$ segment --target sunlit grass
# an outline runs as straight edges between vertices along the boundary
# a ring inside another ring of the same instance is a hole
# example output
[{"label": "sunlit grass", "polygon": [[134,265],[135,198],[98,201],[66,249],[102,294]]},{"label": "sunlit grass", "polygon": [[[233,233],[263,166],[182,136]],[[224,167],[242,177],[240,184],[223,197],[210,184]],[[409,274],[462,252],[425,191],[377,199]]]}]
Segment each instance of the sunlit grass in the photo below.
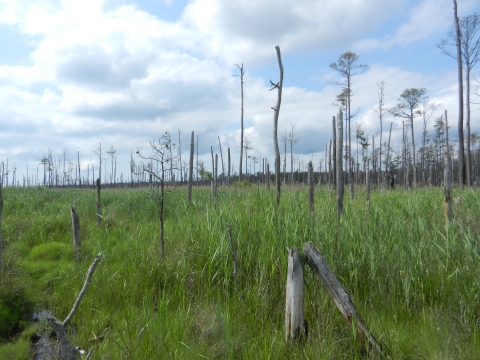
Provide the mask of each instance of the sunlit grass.
[{"label": "sunlit grass", "polygon": [[[347,359],[362,358],[359,342],[324,289],[309,269],[305,269],[305,310],[310,330],[310,340],[301,344],[284,344],[285,279],[287,264],[286,247],[302,247],[308,240],[314,243],[351,296],[361,316],[387,352],[395,359],[469,358],[480,352],[480,273],[479,226],[480,197],[470,191],[458,191],[453,195],[462,199],[455,210],[455,221],[447,227],[443,214],[443,192],[439,189],[377,191],[372,193],[369,207],[365,201],[365,191],[357,188],[354,202],[345,197],[345,212],[337,232],[335,192],[319,187],[315,193],[315,215],[310,215],[306,188],[284,189],[281,204],[277,209],[274,190],[253,186],[249,188],[219,188],[217,204],[213,205],[209,188],[194,189],[192,203],[186,202],[186,188],[167,196],[165,212],[165,260],[160,255],[157,208],[144,190],[102,191],[103,225],[99,228],[96,223],[94,190],[4,189],[5,277],[1,279],[0,307],[16,310],[7,302],[11,293],[22,294],[22,300],[34,305],[23,310],[13,332],[2,336],[7,343],[0,346],[0,354],[9,354],[17,347],[24,350],[26,340],[20,334],[34,308],[47,308],[62,321],[68,313],[79,292],[89,265],[101,250],[104,255],[88,291],[69,329],[72,342],[87,349],[94,346],[93,359],[217,358],[270,359],[299,357]],[[79,260],[75,260],[71,238],[70,204],[75,197],[81,225],[82,247]],[[239,271],[237,290],[233,275],[234,268],[226,223],[231,226],[233,241],[237,251]]]}]

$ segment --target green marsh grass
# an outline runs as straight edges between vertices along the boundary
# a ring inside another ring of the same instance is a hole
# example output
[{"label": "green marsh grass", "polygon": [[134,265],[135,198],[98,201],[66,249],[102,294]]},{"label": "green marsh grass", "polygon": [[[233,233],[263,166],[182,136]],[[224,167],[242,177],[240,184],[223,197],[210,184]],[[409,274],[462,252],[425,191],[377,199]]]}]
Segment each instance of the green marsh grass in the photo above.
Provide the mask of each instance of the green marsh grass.
[{"label": "green marsh grass", "polygon": [[[192,204],[186,201],[186,189],[180,189],[166,197],[165,218],[165,259],[160,258],[157,207],[143,190],[106,190],[102,192],[103,223],[100,229],[96,223],[94,190],[4,189],[5,276],[0,279],[0,312],[10,323],[0,335],[0,356],[21,359],[28,353],[28,334],[32,332],[29,319],[34,309],[48,309],[62,321],[68,314],[83,283],[87,269],[99,251],[104,253],[89,289],[69,328],[71,342],[86,349],[94,347],[92,359],[151,359],[166,358],[189,359],[260,359],[299,358],[362,359],[359,341],[310,269],[305,269],[305,316],[309,323],[310,337],[304,344],[285,344],[284,333],[286,247],[302,248],[308,240],[314,243],[348,292],[368,327],[393,359],[474,358],[480,354],[480,224],[480,196],[471,191],[455,191],[454,196],[462,198],[453,223],[447,226],[443,214],[443,192],[439,189],[372,191],[369,207],[365,201],[365,191],[357,188],[355,201],[345,200],[345,211],[337,233],[335,192],[319,187],[315,193],[315,216],[310,215],[306,188],[282,189],[281,205],[277,209],[274,190],[253,187],[218,188],[217,206],[213,206],[209,188],[194,188]],[[79,261],[73,254],[69,205],[75,197],[80,220],[82,243]],[[238,258],[238,291],[233,276],[234,267],[226,225],[230,224]],[[369,358],[379,358],[373,351]]]}]

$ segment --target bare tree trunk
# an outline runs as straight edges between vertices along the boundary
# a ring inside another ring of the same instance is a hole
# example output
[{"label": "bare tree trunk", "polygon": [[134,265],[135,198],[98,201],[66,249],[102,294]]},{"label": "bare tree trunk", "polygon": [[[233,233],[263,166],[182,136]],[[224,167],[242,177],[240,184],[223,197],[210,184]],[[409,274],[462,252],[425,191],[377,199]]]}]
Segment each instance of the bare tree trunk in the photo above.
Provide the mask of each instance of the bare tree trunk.
[{"label": "bare tree trunk", "polygon": [[470,84],[470,67],[467,63],[466,70],[466,105],[466,149],[465,153],[466,177],[466,183],[468,187],[472,187],[472,167],[470,143]]},{"label": "bare tree trunk", "polygon": [[308,164],[308,174],[309,194],[309,206],[310,212],[313,216],[314,212],[314,185],[313,166],[311,160]]},{"label": "bare tree trunk", "polygon": [[244,75],[243,64],[243,62],[241,66],[236,66],[240,69],[241,89],[241,131],[240,152],[239,173],[239,177],[238,181],[242,181],[242,167],[243,153],[244,131],[244,98],[243,83],[244,85],[243,77]]},{"label": "bare tree trunk", "polygon": [[[391,122],[391,124],[389,134],[388,146],[387,151],[387,155],[385,163],[385,173],[387,173],[388,172],[390,149],[391,134],[393,125],[393,122]],[[391,176],[393,176],[392,173]]]},{"label": "bare tree trunk", "polygon": [[278,143],[278,121],[281,103],[282,93],[283,80],[284,72],[281,57],[280,46],[275,47],[276,50],[280,73],[280,78],[277,84],[270,83],[273,85],[272,89],[277,88],[278,92],[277,102],[275,107],[273,108],[274,112],[273,139],[274,137],[275,163],[275,171],[276,193],[276,197],[277,203],[279,206],[280,200],[281,181],[280,178],[280,155]]},{"label": "bare tree trunk", "polygon": [[222,185],[224,185],[225,181],[225,171],[223,157],[222,149],[221,144],[220,138],[218,135],[218,139],[220,152],[222,167],[222,175],[223,173],[222,180]]},{"label": "bare tree trunk", "polygon": [[96,182],[97,200],[96,206],[97,208],[97,222],[98,226],[101,226],[102,219],[101,212],[100,192],[101,188],[100,182],[100,178],[97,178]]},{"label": "bare tree trunk", "polygon": [[180,179],[181,183],[183,184],[184,179],[183,176],[182,166],[181,153],[181,134],[179,128],[178,130],[179,142],[178,155],[179,155]]},{"label": "bare tree trunk", "polygon": [[[3,185],[3,177],[4,176],[0,177],[0,276],[2,275],[3,263],[3,244],[2,225],[2,221],[3,201],[2,191]],[[2,169],[3,167],[3,162],[2,164]]]},{"label": "bare tree trunk", "polygon": [[266,179],[267,189],[270,190],[270,175],[269,164],[267,161],[266,168]]},{"label": "bare tree trunk", "polygon": [[463,122],[464,115],[463,110],[463,71],[462,62],[461,39],[461,35],[458,16],[457,11],[457,0],[453,0],[454,6],[454,19],[456,34],[457,59],[458,67],[458,101],[459,107],[458,130],[458,139],[459,145],[458,152],[459,174],[459,184],[461,187],[465,185],[465,176],[464,145]]},{"label": "bare tree trunk", "polygon": [[332,154],[333,162],[333,183],[336,188],[337,184],[337,170],[336,157],[337,155],[336,146],[337,141],[336,130],[335,116],[333,116],[332,119],[332,123],[333,133],[332,131],[333,139],[332,143],[333,145],[333,150]]},{"label": "bare tree trunk", "polygon": [[73,243],[74,249],[77,254],[81,247],[80,228],[80,224],[79,217],[76,211],[76,200],[75,200],[73,205],[71,205],[71,217],[72,223]]},{"label": "bare tree trunk", "polygon": [[230,148],[228,148],[228,173],[227,182],[227,186],[230,187],[231,168],[231,159]]},{"label": "bare tree trunk", "polygon": [[445,157],[444,180],[445,186],[444,190],[445,200],[444,207],[445,217],[448,222],[452,221],[453,214],[452,207],[452,194],[451,196],[452,188],[452,177],[451,158],[449,153],[445,153]]},{"label": "bare tree trunk", "polygon": [[285,325],[285,339],[287,342],[290,338],[293,341],[308,337],[308,325],[304,317],[304,283],[303,266],[300,257],[296,248],[292,247],[291,249],[287,249],[288,253],[288,263],[286,287],[286,302]]},{"label": "bare tree trunk", "polygon": [[193,177],[193,170],[194,150],[194,131],[192,131],[191,137],[190,154],[189,173],[189,177],[188,196],[188,201],[191,202],[192,198]]},{"label": "bare tree trunk", "polygon": [[369,159],[367,159],[366,172],[366,197],[367,205],[371,204],[370,203],[370,193],[371,183],[369,167]]},{"label": "bare tree trunk", "polygon": [[338,113],[337,122],[337,134],[336,141],[337,139],[336,150],[336,168],[337,172],[336,176],[337,184],[337,219],[339,220],[343,210],[344,183],[343,170],[343,114],[341,108]]}]

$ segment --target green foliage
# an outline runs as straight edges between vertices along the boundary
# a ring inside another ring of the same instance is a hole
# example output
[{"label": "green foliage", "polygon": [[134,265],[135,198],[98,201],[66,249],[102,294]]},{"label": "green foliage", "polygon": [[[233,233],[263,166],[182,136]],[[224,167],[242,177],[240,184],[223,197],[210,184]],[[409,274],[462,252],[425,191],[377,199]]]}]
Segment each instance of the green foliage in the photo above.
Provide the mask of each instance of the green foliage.
[{"label": "green foliage", "polygon": [[[279,208],[275,202],[275,192],[246,183],[228,190],[220,186],[216,208],[211,205],[210,188],[194,188],[192,203],[186,202],[186,189],[179,189],[165,199],[166,257],[161,259],[158,238],[158,221],[156,207],[146,200],[143,190],[110,190],[103,193],[105,222],[100,229],[96,223],[94,190],[5,189],[4,235],[6,239],[5,258],[5,276],[0,277],[0,324],[5,334],[0,349],[0,358],[26,359],[28,325],[33,309],[49,309],[61,321],[68,314],[83,284],[87,269],[100,250],[105,254],[69,330],[74,346],[88,347],[96,336],[92,359],[223,358],[255,359],[304,357],[311,358],[362,359],[358,337],[349,327],[310,269],[305,269],[305,316],[309,323],[310,339],[302,344],[284,344],[285,279],[287,264],[286,247],[302,248],[307,241],[313,241],[349,293],[366,324],[393,359],[439,358],[469,359],[480,352],[480,303],[478,299],[480,272],[480,226],[478,222],[480,197],[471,191],[455,190],[453,196],[461,198],[453,223],[446,227],[443,215],[443,193],[441,189],[427,189],[407,192],[403,190],[372,192],[369,208],[365,203],[365,190],[358,189],[356,199],[346,203],[339,233],[336,226],[336,193],[320,187],[315,190],[315,216],[310,215],[306,187],[285,190]],[[75,194],[82,227],[82,247],[79,261],[73,255],[69,206]],[[233,275],[234,267],[225,223],[230,224],[238,258],[238,280],[242,298],[236,288]]]}]

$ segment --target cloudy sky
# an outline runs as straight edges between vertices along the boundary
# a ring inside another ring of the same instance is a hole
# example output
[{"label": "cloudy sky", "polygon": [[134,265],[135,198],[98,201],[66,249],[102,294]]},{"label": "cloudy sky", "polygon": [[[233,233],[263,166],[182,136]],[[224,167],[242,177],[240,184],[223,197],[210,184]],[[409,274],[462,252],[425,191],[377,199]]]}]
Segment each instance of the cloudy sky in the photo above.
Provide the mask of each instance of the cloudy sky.
[{"label": "cloudy sky", "polygon": [[[328,83],[343,80],[328,66],[349,49],[359,55],[360,63],[370,65],[369,70],[353,78],[353,109],[359,109],[357,120],[371,136],[379,131],[378,116],[371,110],[377,103],[378,82],[385,81],[385,107],[393,107],[403,89],[426,87],[434,112],[428,128],[447,108],[453,128],[450,137],[456,138],[455,124],[458,110],[456,95],[456,66],[454,60],[442,54],[436,45],[446,35],[453,18],[452,0],[294,0],[35,0],[0,0],[0,161],[9,161],[9,170],[15,163],[18,181],[24,176],[28,166],[30,174],[35,172],[41,160],[50,149],[56,161],[65,153],[67,160],[75,161],[79,152],[84,177],[88,166],[99,164],[94,149],[101,143],[105,149],[115,147],[118,164],[117,174],[129,175],[129,156],[139,148],[148,155],[149,143],[169,130],[178,145],[179,130],[182,142],[182,160],[186,160],[192,130],[198,136],[200,157],[209,169],[210,145],[217,153],[219,135],[225,155],[227,147],[231,147],[233,166],[238,173],[240,132],[240,85],[238,64],[244,64],[245,132],[252,148],[249,155],[269,158],[273,163],[273,110],[277,94],[270,90],[269,81],[277,82],[279,77],[275,46],[280,45],[285,73],[283,96],[279,122],[279,134],[294,125],[300,141],[293,149],[299,159],[308,160],[312,157],[317,167],[324,154],[325,145],[331,137],[331,117],[336,114],[335,98],[341,89]],[[480,11],[479,0],[458,0],[460,16]],[[401,129],[399,120],[387,115],[384,127],[384,140],[387,136],[390,122],[394,122],[394,141],[398,144]],[[479,131],[480,105],[473,105],[472,131]],[[422,121],[416,119],[415,130],[420,136]]]}]

